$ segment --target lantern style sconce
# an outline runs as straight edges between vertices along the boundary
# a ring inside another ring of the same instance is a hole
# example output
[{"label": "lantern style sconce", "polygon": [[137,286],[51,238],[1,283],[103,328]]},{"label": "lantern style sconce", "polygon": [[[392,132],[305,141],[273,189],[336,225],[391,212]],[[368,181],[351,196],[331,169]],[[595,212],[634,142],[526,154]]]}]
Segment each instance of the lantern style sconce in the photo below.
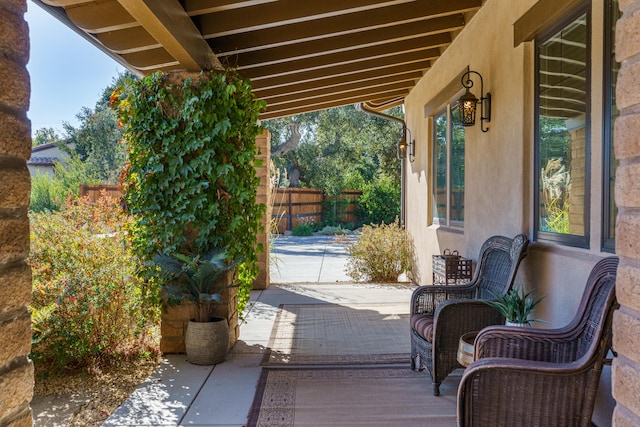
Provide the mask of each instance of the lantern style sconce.
[{"label": "lantern style sconce", "polygon": [[398,159],[403,160],[409,157],[410,162],[413,162],[415,157],[415,141],[411,139],[407,140],[407,131],[410,135],[410,132],[407,127],[403,127],[403,132],[401,140],[397,143],[397,155]]},{"label": "lantern style sconce", "polygon": [[[472,71],[468,68],[466,73],[464,73],[461,79],[462,86],[467,90],[458,100],[458,106],[460,117],[461,126],[472,126],[475,124],[477,105],[478,101],[480,101],[480,114],[481,128],[482,132],[487,132],[488,128],[483,128],[483,121],[490,122],[491,116],[491,94],[487,93],[485,97],[484,92],[482,76],[478,72]],[[474,84],[471,78],[471,74],[474,74],[478,76],[480,80],[480,84],[481,96],[479,100],[470,92],[470,89]]]}]

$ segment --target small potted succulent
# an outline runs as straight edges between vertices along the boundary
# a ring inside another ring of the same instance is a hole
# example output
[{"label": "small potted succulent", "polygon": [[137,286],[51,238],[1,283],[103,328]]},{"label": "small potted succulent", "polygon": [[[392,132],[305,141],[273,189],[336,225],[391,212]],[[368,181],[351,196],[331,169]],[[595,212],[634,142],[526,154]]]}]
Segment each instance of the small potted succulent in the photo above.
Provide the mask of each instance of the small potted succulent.
[{"label": "small potted succulent", "polygon": [[525,292],[523,285],[519,289],[512,289],[507,293],[503,295],[494,295],[495,300],[488,300],[484,302],[492,307],[500,313],[506,318],[506,325],[511,326],[530,326],[531,322],[539,322],[543,320],[530,318],[534,311],[536,306],[545,298],[543,297],[537,298],[532,290]]},{"label": "small potted succulent", "polygon": [[217,305],[223,303],[223,291],[231,287],[237,286],[233,278],[229,278],[239,261],[228,261],[226,253],[223,249],[215,249],[202,254],[159,254],[154,257],[155,264],[160,268],[164,281],[162,288],[169,305],[175,305],[190,301],[193,308],[193,318],[188,324],[185,336],[185,344],[188,361],[195,364],[207,365],[220,363],[225,360],[229,345],[229,328],[226,318],[213,317]]}]

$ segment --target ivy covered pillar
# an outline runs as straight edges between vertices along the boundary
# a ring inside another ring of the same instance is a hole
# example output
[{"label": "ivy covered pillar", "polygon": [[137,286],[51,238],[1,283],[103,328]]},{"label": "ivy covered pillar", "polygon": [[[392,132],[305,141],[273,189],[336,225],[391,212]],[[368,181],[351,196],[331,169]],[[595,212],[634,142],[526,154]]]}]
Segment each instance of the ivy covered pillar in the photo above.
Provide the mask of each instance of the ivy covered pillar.
[{"label": "ivy covered pillar", "polygon": [[[263,167],[256,143],[261,130],[258,124],[259,114],[265,103],[254,98],[250,82],[233,71],[207,71],[199,73],[155,73],[138,81],[130,81],[122,91],[113,94],[112,103],[117,105],[128,145],[128,154],[123,177],[124,196],[134,220],[129,229],[133,250],[143,263],[142,275],[151,284],[156,284],[154,294],[163,296],[180,287],[160,276],[153,260],[156,255],[183,256],[194,259],[211,251],[223,251],[227,263],[239,262],[236,275],[227,279],[237,286],[224,290],[223,303],[215,314],[228,320],[232,346],[239,336],[238,314],[248,302],[249,292],[259,275],[259,237],[265,239],[262,226],[267,200],[257,198],[261,180],[256,169]],[[163,307],[161,351],[171,353],[184,352],[184,333],[191,314],[190,306],[183,304],[173,307]],[[199,298],[213,292],[210,285],[208,290],[195,292]],[[194,292],[183,292],[184,299],[191,300]]]}]

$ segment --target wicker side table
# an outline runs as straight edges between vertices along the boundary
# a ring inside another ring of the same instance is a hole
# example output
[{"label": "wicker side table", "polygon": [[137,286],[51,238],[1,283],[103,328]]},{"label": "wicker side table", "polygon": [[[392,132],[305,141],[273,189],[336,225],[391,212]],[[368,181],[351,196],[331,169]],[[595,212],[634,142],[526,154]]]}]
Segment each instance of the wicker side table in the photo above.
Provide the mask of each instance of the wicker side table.
[{"label": "wicker side table", "polygon": [[433,284],[443,284],[447,285],[452,284],[466,283],[472,279],[472,260],[457,255],[457,251],[450,252],[446,249],[443,255],[433,255]]}]

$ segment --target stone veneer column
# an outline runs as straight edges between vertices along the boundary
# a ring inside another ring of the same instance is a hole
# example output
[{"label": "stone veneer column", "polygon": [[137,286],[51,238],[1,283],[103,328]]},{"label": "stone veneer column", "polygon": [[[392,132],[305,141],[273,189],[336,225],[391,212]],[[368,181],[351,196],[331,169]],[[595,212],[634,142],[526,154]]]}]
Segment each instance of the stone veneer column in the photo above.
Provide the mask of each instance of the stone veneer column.
[{"label": "stone veneer column", "polygon": [[258,189],[256,199],[257,203],[261,203],[265,204],[267,209],[265,214],[262,219],[264,232],[257,235],[257,243],[262,244],[264,251],[258,254],[258,260],[259,274],[254,283],[254,289],[262,290],[267,288],[270,284],[269,264],[270,250],[270,226],[272,210],[271,201],[270,174],[270,133],[266,130],[261,135],[256,136],[256,144],[260,152],[257,159],[262,161],[262,165],[256,168],[257,175],[260,179],[260,185]]},{"label": "stone veneer column", "polygon": [[616,56],[621,65],[616,91],[617,103],[621,113],[615,124],[614,142],[616,157],[619,161],[617,172],[615,195],[619,211],[616,229],[616,252],[621,258],[616,288],[617,297],[621,307],[615,314],[613,329],[613,347],[617,354],[612,366],[613,395],[617,402],[613,417],[613,426],[640,426],[640,342],[640,0],[619,0],[620,8],[623,13],[622,18],[618,21],[616,31]]},{"label": "stone veneer column", "polygon": [[33,395],[34,376],[32,363],[28,358],[31,346],[31,319],[27,308],[31,295],[31,271],[26,262],[29,252],[29,222],[27,214],[30,194],[30,178],[26,163],[31,151],[30,123],[26,115],[29,105],[30,81],[26,66],[29,56],[28,28],[23,16],[26,11],[26,0],[1,0],[0,5],[0,182],[0,281],[0,425],[5,426],[19,427],[32,425],[32,413],[29,405]]}]

